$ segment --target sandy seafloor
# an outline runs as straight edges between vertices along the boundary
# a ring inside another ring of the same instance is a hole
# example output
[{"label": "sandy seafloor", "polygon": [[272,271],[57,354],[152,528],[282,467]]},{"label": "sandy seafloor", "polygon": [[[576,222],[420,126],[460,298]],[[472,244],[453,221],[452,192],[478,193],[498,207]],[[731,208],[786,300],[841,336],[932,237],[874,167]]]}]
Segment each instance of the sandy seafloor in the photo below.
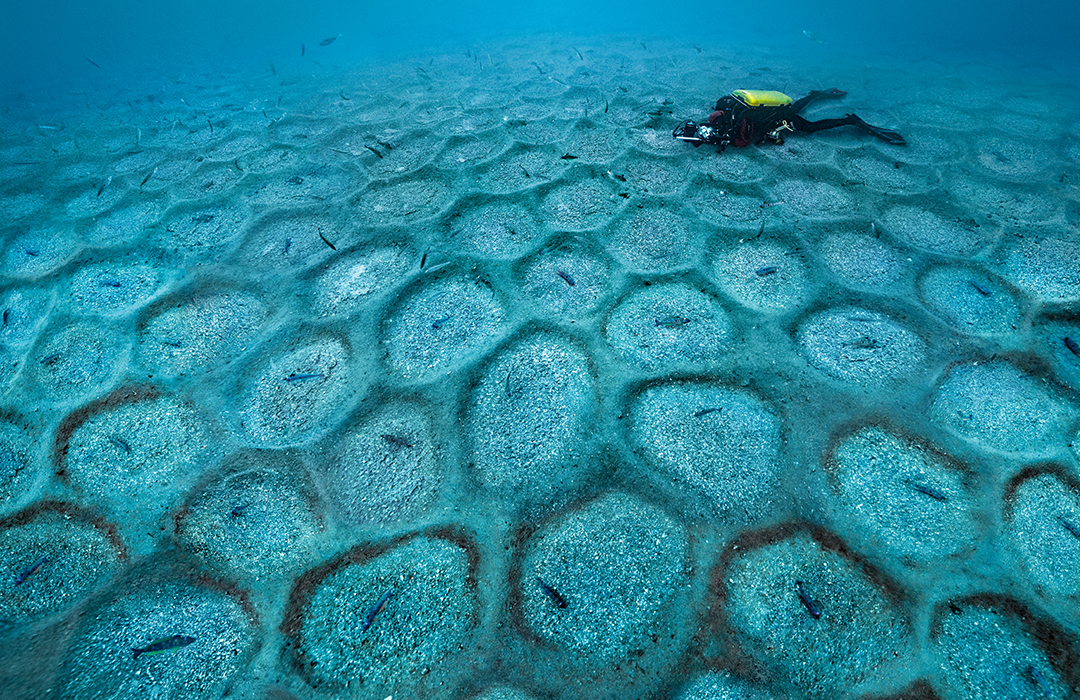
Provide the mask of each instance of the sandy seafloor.
[{"label": "sandy seafloor", "polygon": [[[531,39],[343,71],[294,62],[256,75],[186,74],[147,92],[10,100],[0,130],[0,357],[0,680],[5,698],[1066,698],[1077,694],[1080,584],[1080,398],[1080,91],[1048,68],[943,59],[910,61],[821,52],[815,61],[765,49],[658,42]],[[803,92],[838,86],[849,96],[808,109],[809,119],[853,112],[907,136],[902,148],[847,128],[749,149],[693,148],[670,137],[680,120],[705,118],[720,93],[743,87]]]}]

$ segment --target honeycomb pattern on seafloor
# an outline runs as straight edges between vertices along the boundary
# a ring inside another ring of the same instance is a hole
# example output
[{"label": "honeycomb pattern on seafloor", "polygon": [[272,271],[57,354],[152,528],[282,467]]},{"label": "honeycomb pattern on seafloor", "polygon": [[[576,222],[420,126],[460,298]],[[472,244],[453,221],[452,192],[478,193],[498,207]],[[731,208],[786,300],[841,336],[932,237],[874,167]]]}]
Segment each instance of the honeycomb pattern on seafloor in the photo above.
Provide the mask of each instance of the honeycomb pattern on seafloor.
[{"label": "honeycomb pattern on seafloor", "polygon": [[[46,115],[13,109],[0,127],[0,677],[4,698],[195,698],[679,699],[1070,698],[1080,689],[1080,91],[1038,71],[1020,95],[1008,75],[984,65],[902,64],[862,57],[821,65],[774,51],[620,41],[591,45],[540,39],[345,71],[279,63],[280,76],[187,79],[147,98],[104,93]],[[907,135],[903,148],[847,128],[744,149],[693,148],[670,135],[683,120],[704,118],[720,91],[741,87],[816,90],[835,85],[850,94],[808,108],[808,119],[855,113]]]}]

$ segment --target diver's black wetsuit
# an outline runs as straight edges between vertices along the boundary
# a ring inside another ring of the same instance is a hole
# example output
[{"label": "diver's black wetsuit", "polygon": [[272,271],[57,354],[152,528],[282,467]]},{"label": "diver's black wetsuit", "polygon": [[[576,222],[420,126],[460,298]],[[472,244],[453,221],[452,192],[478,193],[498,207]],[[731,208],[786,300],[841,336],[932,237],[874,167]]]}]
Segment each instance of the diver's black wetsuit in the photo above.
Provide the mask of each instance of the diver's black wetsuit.
[{"label": "diver's black wetsuit", "polygon": [[673,132],[673,137],[689,142],[696,147],[704,143],[715,144],[722,146],[729,144],[739,147],[761,143],[766,140],[776,143],[783,143],[783,131],[794,131],[810,133],[846,125],[855,126],[893,144],[905,144],[903,137],[897,132],[870,125],[854,114],[849,114],[842,118],[809,121],[798,114],[806,105],[815,100],[840,98],[847,93],[834,89],[812,92],[800,99],[785,105],[769,106],[750,106],[733,94],[722,97],[718,100],[707,124],[700,125],[692,121],[687,121]]}]

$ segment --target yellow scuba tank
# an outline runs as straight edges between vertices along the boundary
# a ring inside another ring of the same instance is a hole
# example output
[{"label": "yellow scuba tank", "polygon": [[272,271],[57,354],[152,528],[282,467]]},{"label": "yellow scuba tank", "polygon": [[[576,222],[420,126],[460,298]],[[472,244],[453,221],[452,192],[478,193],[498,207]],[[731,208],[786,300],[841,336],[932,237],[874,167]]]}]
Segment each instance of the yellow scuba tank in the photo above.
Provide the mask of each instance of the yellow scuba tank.
[{"label": "yellow scuba tank", "polygon": [[793,102],[792,98],[778,91],[752,90],[746,90],[741,89],[732,91],[731,95],[747,106],[751,107],[764,106],[782,106],[790,104]]}]

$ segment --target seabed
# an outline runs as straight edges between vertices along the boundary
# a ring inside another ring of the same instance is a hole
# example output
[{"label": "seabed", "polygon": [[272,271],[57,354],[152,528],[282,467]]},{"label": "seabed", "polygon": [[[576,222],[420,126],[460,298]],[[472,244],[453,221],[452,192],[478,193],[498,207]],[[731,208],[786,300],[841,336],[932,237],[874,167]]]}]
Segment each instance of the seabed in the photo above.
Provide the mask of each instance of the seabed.
[{"label": "seabed", "polygon": [[[570,42],[544,37],[342,71],[294,61],[255,76],[187,75],[143,96],[98,93],[56,104],[11,103],[0,131],[0,389],[0,683],[5,698],[346,698],[529,699],[1068,698],[1077,695],[1080,609],[1080,91],[1052,71],[969,61],[791,57],[783,51],[648,41]],[[844,101],[814,104],[808,119],[857,114],[903,133],[910,145],[894,147],[852,128],[791,137],[781,146],[698,150],[670,136],[683,119],[705,119],[717,97],[734,88],[781,89],[794,96],[831,86],[849,91]]]}]

